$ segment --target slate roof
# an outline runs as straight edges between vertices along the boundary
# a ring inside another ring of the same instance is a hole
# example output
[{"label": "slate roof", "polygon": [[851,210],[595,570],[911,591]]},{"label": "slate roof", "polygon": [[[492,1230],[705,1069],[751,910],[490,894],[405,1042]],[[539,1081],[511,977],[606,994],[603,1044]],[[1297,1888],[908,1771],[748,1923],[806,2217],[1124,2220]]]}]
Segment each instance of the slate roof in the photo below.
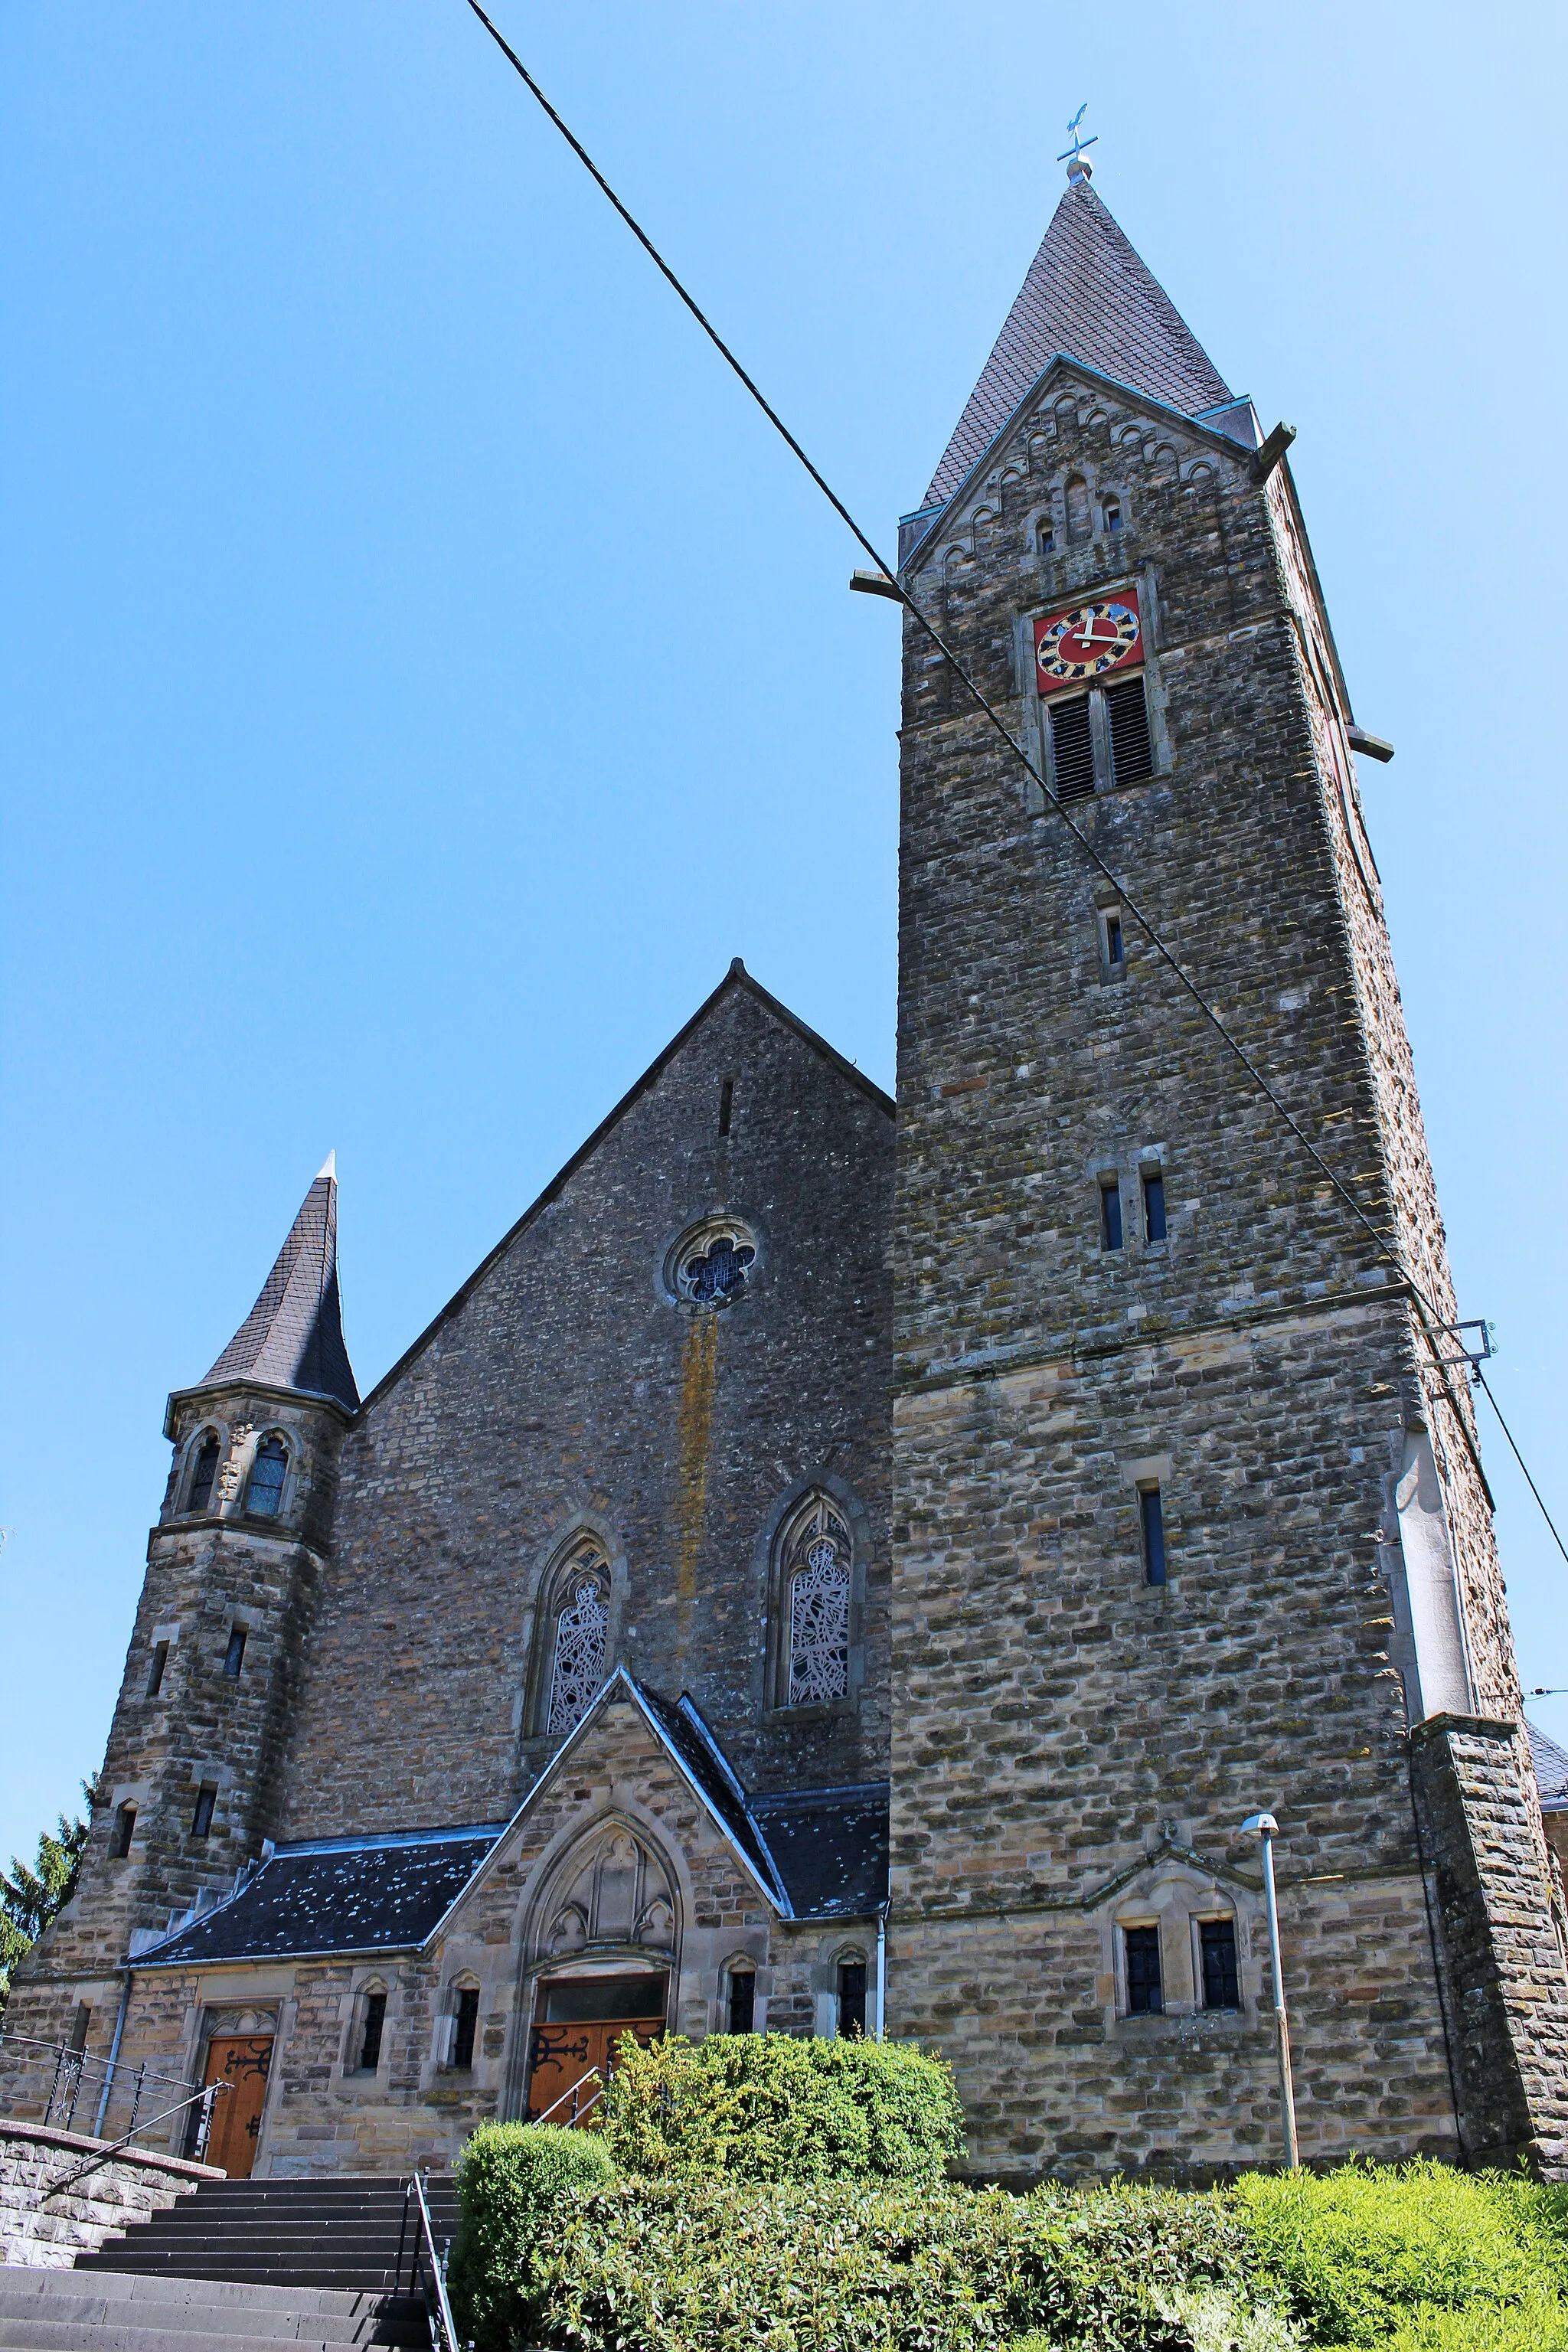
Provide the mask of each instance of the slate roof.
[{"label": "slate roof", "polygon": [[1534,1771],[1543,1810],[1568,1810],[1568,1753],[1539,1727],[1527,1721],[1526,1726]]},{"label": "slate roof", "polygon": [[248,1317],[206,1375],[202,1386],[234,1380],[331,1396],[353,1412],[361,1401],[342,1336],[337,1267],[337,1184],[331,1160],[310,1188],[269,1276]]},{"label": "slate roof", "polygon": [[763,1884],[781,1900],[781,1908],[791,1908],[787,1889],[761,1833],[743,1790],[695,1704],[686,1693],[674,1706],[628,1675],[626,1679],[659,1732],[700,1791],[712,1812]]},{"label": "slate roof", "polygon": [[233,1896],[137,1958],[139,1969],[332,1952],[398,1951],[416,1948],[426,1938],[491,1851],[504,1824],[482,1824],[429,1832],[303,1843],[278,1849]]},{"label": "slate roof", "polygon": [[749,1803],[788,1892],[795,1917],[868,1916],[887,1897],[889,1872],[889,1782],[752,1797]]},{"label": "slate roof", "polygon": [[1230,402],[1231,394],[1215,366],[1086,178],[1067,189],[922,502],[923,509],[946,500],[1008,420],[1031,385],[1058,353],[1081,361],[1115,381],[1193,417]]}]

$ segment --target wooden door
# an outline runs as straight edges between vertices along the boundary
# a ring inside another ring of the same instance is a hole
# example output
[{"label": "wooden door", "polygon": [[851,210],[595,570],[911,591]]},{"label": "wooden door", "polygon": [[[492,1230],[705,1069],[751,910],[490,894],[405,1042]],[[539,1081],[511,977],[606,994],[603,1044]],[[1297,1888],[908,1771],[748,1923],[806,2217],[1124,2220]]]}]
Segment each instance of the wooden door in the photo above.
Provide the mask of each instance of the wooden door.
[{"label": "wooden door", "polygon": [[641,1972],[634,1977],[545,1980],[540,1987],[531,2042],[527,2119],[570,2125],[576,2120],[571,2092],[582,2084],[581,2102],[586,2104],[597,2085],[584,2079],[596,2073],[599,2083],[607,2082],[619,2037],[629,2031],[645,2048],[666,2031],[667,1976]]},{"label": "wooden door", "polygon": [[215,2036],[209,2044],[204,2084],[224,2083],[226,2086],[214,2100],[212,2123],[204,2161],[223,2169],[231,2179],[248,2178],[254,2166],[274,2042],[273,2036]]}]

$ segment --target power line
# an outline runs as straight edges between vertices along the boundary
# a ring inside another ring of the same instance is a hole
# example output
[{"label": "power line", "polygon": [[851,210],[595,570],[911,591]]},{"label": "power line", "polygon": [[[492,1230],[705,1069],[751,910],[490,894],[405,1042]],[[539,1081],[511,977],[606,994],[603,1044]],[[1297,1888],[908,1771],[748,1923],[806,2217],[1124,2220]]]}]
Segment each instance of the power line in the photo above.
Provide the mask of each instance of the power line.
[{"label": "power line", "polygon": [[[479,1],[466,3],[668,283],[887,582],[891,592],[945,660],[1005,747],[1044,794],[1048,808],[1068,830],[1092,865],[1114,888],[1163,963],[1372,1240],[1432,1324],[1444,1329],[1444,1318],[1385,1238],[1184,968],[1148,916],[1054,793],[1027,752],[942,635],[920,606],[617,194]],[[1486,1477],[1464,1416],[1446,1374],[1431,1328],[1426,1332],[1436,1372],[1484,1485]],[[1568,1553],[1490,1391],[1477,1366],[1477,1372],[1565,1562]]]}]

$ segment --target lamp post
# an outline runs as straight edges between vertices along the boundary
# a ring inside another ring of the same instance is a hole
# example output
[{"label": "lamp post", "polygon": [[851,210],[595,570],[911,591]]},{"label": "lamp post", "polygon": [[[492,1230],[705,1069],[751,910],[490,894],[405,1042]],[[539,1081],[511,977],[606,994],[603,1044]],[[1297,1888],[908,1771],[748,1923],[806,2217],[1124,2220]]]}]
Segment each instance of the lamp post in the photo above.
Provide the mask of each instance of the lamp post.
[{"label": "lamp post", "polygon": [[1260,1839],[1262,1871],[1270,1948],[1280,2095],[1287,2163],[1291,2171],[1300,2168],[1288,2021],[1283,1985],[1272,1842],[1279,1826],[1274,1815],[1260,1811],[1242,1823],[1242,1833],[1255,1833]]}]

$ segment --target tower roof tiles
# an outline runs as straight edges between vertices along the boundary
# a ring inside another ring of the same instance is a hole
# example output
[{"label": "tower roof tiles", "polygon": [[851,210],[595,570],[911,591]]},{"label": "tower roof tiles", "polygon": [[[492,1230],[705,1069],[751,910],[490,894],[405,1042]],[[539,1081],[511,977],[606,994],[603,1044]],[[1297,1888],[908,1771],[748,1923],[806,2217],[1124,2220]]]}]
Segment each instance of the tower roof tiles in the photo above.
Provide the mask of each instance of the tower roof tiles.
[{"label": "tower roof tiles", "polygon": [[1229,404],[1230,391],[1170,299],[1084,176],[1071,184],[1062,196],[1026,277],[932,479],[921,508],[943,502],[952,495],[1053,358],[1063,353],[1190,416]]},{"label": "tower roof tiles", "polygon": [[311,1184],[257,1302],[201,1385],[244,1380],[264,1386],[297,1390],[331,1397],[353,1412],[361,1401],[342,1335],[336,1258],[337,1192],[333,1154]]}]

